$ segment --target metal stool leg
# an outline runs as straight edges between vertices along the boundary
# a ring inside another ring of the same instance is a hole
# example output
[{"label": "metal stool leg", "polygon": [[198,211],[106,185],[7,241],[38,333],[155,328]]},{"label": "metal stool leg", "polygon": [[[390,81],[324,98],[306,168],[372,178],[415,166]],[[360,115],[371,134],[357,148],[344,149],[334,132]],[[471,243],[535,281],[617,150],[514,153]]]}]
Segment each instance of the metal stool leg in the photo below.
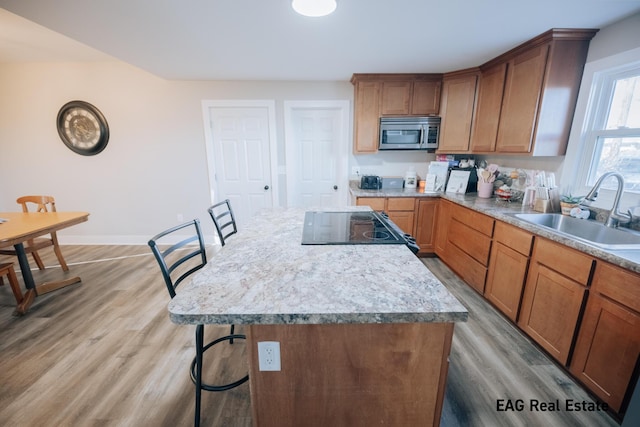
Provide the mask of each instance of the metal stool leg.
[{"label": "metal stool leg", "polygon": [[196,373],[195,390],[196,394],[194,426],[199,427],[200,425],[201,400],[202,386],[202,373],[203,347],[204,325],[196,325],[196,356],[195,363]]}]

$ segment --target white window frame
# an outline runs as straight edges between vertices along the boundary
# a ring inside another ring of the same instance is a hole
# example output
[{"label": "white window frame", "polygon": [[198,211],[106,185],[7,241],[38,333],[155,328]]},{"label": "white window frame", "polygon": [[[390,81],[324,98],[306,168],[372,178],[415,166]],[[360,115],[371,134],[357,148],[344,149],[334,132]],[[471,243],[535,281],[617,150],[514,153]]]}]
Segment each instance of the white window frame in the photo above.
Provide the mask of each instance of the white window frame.
[{"label": "white window frame", "polygon": [[[584,195],[592,188],[588,183],[589,175],[596,148],[597,135],[603,134],[600,130],[606,121],[610,101],[611,85],[615,79],[640,67],[640,47],[593,62],[587,63],[585,67],[581,88],[573,124],[573,128],[563,170],[563,193],[570,192],[574,195]],[[611,208],[615,194],[613,190],[602,189],[597,200],[593,205],[605,209]],[[631,207],[640,205],[640,194],[632,192],[624,192],[620,206],[623,211]],[[625,131],[620,129],[619,134],[623,135]]]}]

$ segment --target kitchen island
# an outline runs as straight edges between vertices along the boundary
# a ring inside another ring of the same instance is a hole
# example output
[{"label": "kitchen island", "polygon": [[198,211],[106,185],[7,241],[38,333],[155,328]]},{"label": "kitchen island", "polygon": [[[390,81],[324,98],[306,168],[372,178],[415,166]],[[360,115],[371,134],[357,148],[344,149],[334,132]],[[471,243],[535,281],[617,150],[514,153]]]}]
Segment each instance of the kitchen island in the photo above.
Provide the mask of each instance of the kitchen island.
[{"label": "kitchen island", "polygon": [[[466,321],[468,312],[405,245],[301,245],[304,209],[275,209],[257,216],[222,248],[180,291],[169,305],[170,319],[177,324],[244,324],[246,332],[252,408],[254,424],[262,426],[337,425],[439,425],[448,367],[448,359],[455,322]],[[256,344],[263,341],[280,342],[281,371],[259,371]]]}]

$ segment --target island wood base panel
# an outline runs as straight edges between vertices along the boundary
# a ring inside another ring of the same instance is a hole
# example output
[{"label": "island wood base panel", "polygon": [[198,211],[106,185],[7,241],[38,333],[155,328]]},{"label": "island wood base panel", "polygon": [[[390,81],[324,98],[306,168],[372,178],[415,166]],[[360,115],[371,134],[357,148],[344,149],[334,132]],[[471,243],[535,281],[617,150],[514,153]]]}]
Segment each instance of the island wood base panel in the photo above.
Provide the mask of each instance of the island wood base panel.
[{"label": "island wood base panel", "polygon": [[[250,361],[250,389],[254,426],[361,426],[382,425],[397,426],[406,425],[435,426],[439,425],[445,388],[454,323],[419,323],[403,324],[390,324],[252,325],[247,327],[247,345]],[[281,367],[280,372],[258,371],[257,344],[261,341],[280,341]]]}]

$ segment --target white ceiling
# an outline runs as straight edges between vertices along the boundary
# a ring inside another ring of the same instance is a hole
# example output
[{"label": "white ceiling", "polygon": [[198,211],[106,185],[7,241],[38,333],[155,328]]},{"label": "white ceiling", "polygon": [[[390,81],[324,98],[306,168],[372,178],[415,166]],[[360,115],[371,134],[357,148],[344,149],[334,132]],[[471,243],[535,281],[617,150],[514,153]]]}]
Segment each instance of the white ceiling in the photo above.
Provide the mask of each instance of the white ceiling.
[{"label": "white ceiling", "polygon": [[640,11],[640,0],[338,0],[338,8],[333,14],[322,18],[309,18],[298,15],[290,8],[290,0],[125,0],[99,1],[75,0],[0,0],[0,30],[0,62],[23,61],[91,61],[117,58],[166,79],[212,80],[348,80],[353,73],[377,73],[446,72],[478,65],[551,28],[600,28]]}]

